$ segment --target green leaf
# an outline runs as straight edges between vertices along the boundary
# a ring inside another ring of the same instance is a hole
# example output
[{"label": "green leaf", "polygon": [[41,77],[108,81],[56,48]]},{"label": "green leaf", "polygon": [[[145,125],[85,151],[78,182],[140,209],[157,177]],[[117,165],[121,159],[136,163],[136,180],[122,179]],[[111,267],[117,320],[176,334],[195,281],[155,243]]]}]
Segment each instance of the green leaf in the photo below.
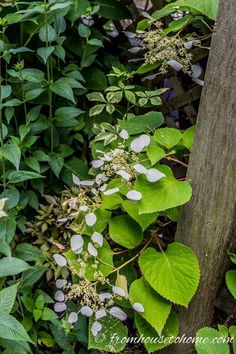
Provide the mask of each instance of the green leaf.
[{"label": "green leaf", "polygon": [[39,178],[43,178],[43,176],[37,173],[32,172],[28,171],[13,171],[15,172],[11,172],[8,177],[10,183],[20,183],[25,181],[28,180]]},{"label": "green leaf", "polygon": [[1,259],[0,260],[0,277],[14,275],[18,274],[30,268],[30,265],[25,262],[24,261],[17,258],[11,257],[5,257]]},{"label": "green leaf", "polygon": [[236,270],[231,270],[226,273],[226,284],[230,292],[235,299],[236,299]]},{"label": "green leaf", "polygon": [[15,217],[6,217],[8,218],[1,219],[0,222],[0,238],[1,240],[5,240],[9,244],[15,235],[16,226],[16,222]]},{"label": "green leaf", "polygon": [[88,38],[90,36],[91,32],[90,28],[82,23],[80,23],[78,27],[78,32],[80,36],[84,38]]},{"label": "green leaf", "polygon": [[221,335],[218,331],[212,328],[208,328],[206,327],[199,330],[196,335],[197,343],[196,341],[195,347],[198,354],[229,354],[230,350],[225,337]]},{"label": "green leaf", "polygon": [[125,200],[122,205],[122,206],[127,213],[140,225],[143,231],[150,225],[156,221],[158,214],[159,213],[142,214],[141,216],[139,213],[139,204],[135,202],[127,200]]},{"label": "green leaf", "polygon": [[22,78],[23,79],[30,82],[37,83],[41,83],[44,79],[44,75],[43,71],[36,69],[31,68],[27,69],[23,69],[21,72]]},{"label": "green leaf", "polygon": [[130,135],[135,135],[141,133],[150,132],[150,130],[155,129],[162,125],[164,121],[163,115],[161,113],[157,112],[150,112],[146,114],[134,117],[133,117],[126,121],[124,120],[118,120],[119,125],[124,129],[126,129]]},{"label": "green leaf", "polygon": [[[101,91],[105,90],[107,87],[107,78],[103,71],[100,70],[96,68],[92,70],[88,69],[82,73],[86,81],[86,87],[94,91],[96,90]],[[101,93],[97,92],[94,92],[86,96],[91,100],[101,102],[106,102]]]},{"label": "green leaf", "polygon": [[[128,328],[119,320],[115,318],[110,315],[108,315],[98,321],[102,324],[102,329],[95,338],[91,332],[91,327],[94,321],[95,321],[94,317],[90,318],[89,323],[89,336],[88,349],[95,349],[99,350],[99,352],[103,351],[117,353],[121,353],[126,345],[126,341],[120,339],[126,338],[128,334]],[[112,340],[114,333],[117,335],[118,340]]]},{"label": "green leaf", "polygon": [[15,250],[15,256],[25,261],[30,261],[47,260],[47,257],[36,247],[30,244],[24,243],[20,243],[22,244],[18,244]]},{"label": "green leaf", "polygon": [[11,286],[4,289],[0,291],[0,317],[2,312],[3,313],[9,314],[11,311],[13,307],[15,300],[17,292],[18,284],[15,284]]},{"label": "green leaf", "polygon": [[169,25],[163,32],[164,35],[167,35],[172,32],[176,32],[181,31],[193,20],[193,16],[189,15],[186,15],[181,18],[173,21],[169,24]]},{"label": "green leaf", "polygon": [[91,108],[89,112],[89,115],[92,116],[100,114],[104,109],[106,106],[106,104],[101,104],[97,105]]},{"label": "green leaf", "polygon": [[46,64],[47,60],[49,57],[53,52],[55,48],[54,46],[51,46],[47,47],[42,47],[37,49],[37,54],[41,57],[45,64]]},{"label": "green leaf", "polygon": [[161,128],[156,131],[154,135],[156,141],[161,145],[169,149],[178,144],[181,139],[182,135],[182,134],[179,130],[172,128]]},{"label": "green leaf", "polygon": [[43,24],[41,28],[40,27],[39,36],[40,40],[44,42],[51,42],[55,40],[57,35],[56,32],[53,27],[49,24]]},{"label": "green leaf", "polygon": [[213,20],[216,20],[219,3],[219,0],[182,0],[172,3],[172,7],[174,6],[187,7],[191,9],[199,12],[204,14]]},{"label": "green leaf", "polygon": [[183,133],[181,141],[184,146],[190,151],[192,150],[193,142],[194,142],[194,138],[195,134],[196,126],[193,126],[189,128]]},{"label": "green leaf", "polygon": [[143,277],[139,279],[134,281],[131,285],[129,293],[130,298],[133,303],[138,303],[142,304],[144,308],[144,312],[139,314],[157,331],[160,336],[161,334],[171,310],[171,303],[163,298],[150,287],[147,282],[146,283]]},{"label": "green leaf", "polygon": [[154,165],[166,156],[166,154],[164,150],[158,146],[156,145],[149,145],[147,149],[147,155],[149,159],[150,160],[152,165]]},{"label": "green leaf", "polygon": [[29,125],[24,124],[20,125],[19,129],[19,133],[21,141],[23,141],[23,139],[26,138],[24,137],[28,135],[30,131],[30,127],[28,126]]},{"label": "green leaf", "polygon": [[14,317],[7,314],[5,314],[1,313],[0,320],[0,337],[5,338],[3,339],[8,339],[16,341],[27,341],[33,343],[24,328]]},{"label": "green leaf", "polygon": [[27,270],[22,273],[21,282],[21,288],[28,287],[32,287],[43,275],[47,270],[47,268],[43,266],[34,266]]},{"label": "green leaf", "polygon": [[50,85],[50,89],[56,94],[67,99],[71,101],[75,104],[76,103],[75,100],[73,91],[71,87],[68,83],[67,81],[62,78],[60,79]]},{"label": "green leaf", "polygon": [[45,90],[42,88],[36,88],[38,89],[34,89],[26,92],[25,99],[25,101],[29,101],[33,100],[42,94]]},{"label": "green leaf", "polygon": [[103,17],[110,20],[120,20],[129,19],[132,17],[127,7],[120,2],[116,0],[96,0],[94,4],[100,5],[99,9],[98,14]]},{"label": "green leaf", "polygon": [[[149,323],[139,314],[135,313],[135,324],[137,328],[138,332],[140,336],[144,341],[144,345],[149,353],[155,352],[168,346],[173,343],[178,334],[179,330],[179,324],[178,319],[175,313],[171,312],[168,318],[165,326],[162,333],[160,338],[157,333]],[[155,342],[150,340],[156,338]]]},{"label": "green leaf", "polygon": [[127,215],[122,215],[120,216],[112,217],[109,223],[109,234],[112,240],[121,245],[129,249],[131,249],[138,245],[143,239],[143,235],[142,230],[138,224],[132,219]]},{"label": "green leaf", "polygon": [[162,211],[184,204],[191,199],[192,191],[189,183],[185,181],[178,181],[173,177],[169,177],[163,178],[157,182],[153,183],[148,182],[144,176],[139,176],[135,184],[135,190],[139,191],[142,195],[142,199],[140,203],[139,213],[142,214],[151,213],[159,211]]},{"label": "green leaf", "polygon": [[21,151],[19,147],[14,143],[10,143],[0,148],[0,155],[12,163],[18,171],[19,168],[21,156]]},{"label": "green leaf", "polygon": [[158,252],[153,248],[147,248],[139,258],[139,264],[142,272],[145,278],[153,288],[163,297],[175,303],[187,307],[190,301],[196,292],[199,281],[200,273],[198,261],[191,249],[179,243],[176,242],[169,245],[166,251],[162,252]]},{"label": "green leaf", "polygon": [[38,161],[38,160],[33,157],[29,157],[24,160],[25,164],[33,170],[39,173],[40,173],[40,165]]},{"label": "green leaf", "polygon": [[64,164],[64,160],[58,153],[57,155],[55,154],[56,155],[52,157],[49,161],[50,162],[48,162],[54,174],[59,178],[61,170],[62,170]]}]

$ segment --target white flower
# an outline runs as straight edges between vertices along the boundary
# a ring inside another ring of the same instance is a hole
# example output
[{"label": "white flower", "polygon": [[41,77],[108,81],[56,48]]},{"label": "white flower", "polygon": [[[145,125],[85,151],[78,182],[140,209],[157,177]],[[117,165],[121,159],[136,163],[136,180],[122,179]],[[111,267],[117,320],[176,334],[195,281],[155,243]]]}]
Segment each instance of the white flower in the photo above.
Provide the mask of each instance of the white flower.
[{"label": "white flower", "polygon": [[68,318],[68,322],[71,324],[76,323],[78,320],[78,314],[75,312],[71,312]]},{"label": "white flower", "polygon": [[55,303],[54,306],[54,311],[57,312],[61,312],[65,311],[67,307],[66,308],[66,304],[62,302],[57,302],[59,303]]},{"label": "white flower", "polygon": [[137,173],[144,174],[148,173],[147,172],[147,170],[143,165],[139,164],[136,164],[135,163],[134,168]]},{"label": "white flower", "polygon": [[67,262],[67,260],[62,255],[58,254],[54,254],[53,257],[53,258],[57,265],[59,265],[61,267],[66,266]]},{"label": "white flower", "polygon": [[73,251],[73,252],[78,255],[83,252],[83,247],[80,248]]},{"label": "white flower", "polygon": [[109,162],[110,162],[114,159],[113,158],[110,154],[106,154],[105,152],[103,160]]},{"label": "white flower", "polygon": [[127,140],[129,137],[129,133],[126,131],[128,130],[122,129],[119,134],[119,135],[122,139]]},{"label": "white flower", "polygon": [[103,166],[104,162],[105,161],[99,160],[93,160],[91,163],[92,167],[95,168],[99,168]]},{"label": "white flower", "polygon": [[64,223],[68,221],[68,218],[60,218],[56,220],[58,221],[56,222],[63,223]]},{"label": "white flower", "polygon": [[202,86],[204,85],[204,81],[197,78],[194,78],[194,76],[192,80],[199,85]]},{"label": "white flower", "polygon": [[77,175],[72,174],[72,179],[74,184],[76,185],[80,185],[80,181],[79,177],[75,176]]},{"label": "white flower", "polygon": [[109,312],[112,316],[122,321],[124,321],[128,318],[127,317],[126,313],[119,308],[117,307],[112,307]]},{"label": "white flower", "polygon": [[88,208],[86,205],[82,205],[79,207],[79,211],[80,210],[84,212],[85,212],[89,209]]},{"label": "white flower", "polygon": [[102,301],[107,300],[108,298],[108,300],[112,298],[112,294],[107,292],[103,292],[105,293],[101,293],[100,292],[99,297],[101,300]]},{"label": "white flower", "polygon": [[142,194],[140,192],[133,190],[129,191],[126,195],[126,196],[129,200],[138,201],[142,199]]},{"label": "white flower", "polygon": [[120,170],[116,172],[117,174],[118,175],[122,177],[124,179],[128,181],[133,177],[130,175],[130,174],[123,170]]},{"label": "white flower", "polygon": [[113,292],[118,295],[122,297],[126,297],[126,293],[122,288],[115,286],[113,286],[112,289]]},{"label": "white flower", "polygon": [[67,283],[67,280],[63,279],[57,279],[56,282],[56,287],[59,289],[63,288]]},{"label": "white flower", "polygon": [[85,306],[81,307],[81,313],[83,316],[90,317],[93,315],[93,310],[88,306]]},{"label": "white flower", "polygon": [[144,312],[144,308],[142,304],[138,303],[134,303],[133,305],[133,309],[138,312],[143,313]]},{"label": "white flower", "polygon": [[98,320],[106,316],[107,314],[105,310],[104,309],[100,309],[102,310],[97,311],[95,315],[96,319]]},{"label": "white flower", "polygon": [[202,69],[200,65],[195,64],[191,66],[192,73],[192,77],[195,78],[199,78],[202,73]]},{"label": "white flower", "polygon": [[93,227],[96,223],[97,219],[96,215],[92,212],[87,214],[86,213],[85,218],[86,224],[91,227],[92,225]]},{"label": "white flower", "polygon": [[59,302],[63,302],[65,300],[65,296],[63,292],[59,290],[55,293],[54,298],[55,300]]},{"label": "white flower", "polygon": [[131,142],[130,147],[134,152],[138,153],[140,152],[144,149],[145,145],[143,143],[140,139],[141,138],[137,138],[135,139]]},{"label": "white flower", "polygon": [[175,60],[171,60],[166,63],[169,64],[174,70],[179,71],[183,68],[183,65],[177,61]]},{"label": "white flower", "polygon": [[94,337],[98,336],[97,335],[101,330],[102,329],[102,325],[97,321],[95,321],[91,327],[91,331]]},{"label": "white flower", "polygon": [[119,192],[119,188],[117,187],[118,188],[113,188],[105,191],[103,194],[106,195],[111,195],[115,193]]},{"label": "white flower", "polygon": [[93,233],[91,238],[93,242],[97,243],[101,248],[103,244],[103,235],[97,232],[95,232]]},{"label": "white flower", "polygon": [[96,248],[94,247],[92,243],[89,242],[88,245],[88,250],[89,254],[95,257],[99,256],[98,255],[98,252]]},{"label": "white flower", "polygon": [[164,177],[166,177],[165,174],[164,174],[156,169],[152,168],[153,169],[149,169],[146,174],[146,177],[149,182],[156,182]]},{"label": "white flower", "polygon": [[143,143],[145,147],[149,145],[151,140],[149,136],[145,134],[143,136],[142,134],[139,138],[142,143],[143,141]]},{"label": "white flower", "polygon": [[73,235],[70,240],[71,249],[74,251],[76,251],[81,248],[82,248],[84,244],[84,240],[82,236],[80,235]]},{"label": "white flower", "polygon": [[80,185],[83,186],[93,186],[94,185],[94,181],[88,180],[83,180],[85,181],[80,181]]}]

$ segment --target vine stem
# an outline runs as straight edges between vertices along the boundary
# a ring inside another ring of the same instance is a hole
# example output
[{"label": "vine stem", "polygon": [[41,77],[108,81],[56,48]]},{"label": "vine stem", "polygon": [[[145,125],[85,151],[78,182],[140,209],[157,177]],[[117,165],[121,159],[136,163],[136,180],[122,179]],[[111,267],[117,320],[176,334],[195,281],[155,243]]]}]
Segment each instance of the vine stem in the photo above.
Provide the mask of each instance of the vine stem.
[{"label": "vine stem", "polygon": [[188,165],[177,159],[172,157],[166,157],[165,159],[169,160],[167,161],[172,161],[177,163],[181,165],[182,167],[187,168],[188,168]]},{"label": "vine stem", "polygon": [[153,240],[154,236],[154,234],[147,242],[143,248],[133,257],[120,266],[114,269],[110,274],[111,274],[115,272],[119,272],[119,270],[123,268],[133,261],[138,257],[140,256]]}]

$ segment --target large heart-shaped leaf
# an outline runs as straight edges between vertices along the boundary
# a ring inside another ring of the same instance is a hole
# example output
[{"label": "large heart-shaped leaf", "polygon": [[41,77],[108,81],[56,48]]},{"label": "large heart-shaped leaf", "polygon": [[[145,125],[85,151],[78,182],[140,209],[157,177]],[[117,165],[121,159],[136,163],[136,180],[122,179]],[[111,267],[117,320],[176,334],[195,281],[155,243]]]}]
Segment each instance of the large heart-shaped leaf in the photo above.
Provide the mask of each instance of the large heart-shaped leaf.
[{"label": "large heart-shaped leaf", "polygon": [[143,238],[143,234],[140,226],[132,219],[127,215],[120,215],[122,216],[118,216],[111,218],[109,225],[109,233],[112,240],[121,245],[125,247],[130,249],[135,247],[136,246],[141,242]]},{"label": "large heart-shaped leaf", "polygon": [[175,242],[176,243],[170,244],[165,252],[158,252],[153,248],[147,248],[139,258],[139,265],[146,280],[148,281],[152,288],[156,290],[160,295],[173,302],[187,307],[190,301],[196,292],[199,281],[200,273],[199,266],[197,258],[191,249],[179,243]]},{"label": "large heart-shaped leaf", "polygon": [[196,337],[198,340],[195,345],[198,354],[229,354],[229,347],[226,341],[226,338],[216,330],[212,328],[201,328],[197,333]]},{"label": "large heart-shaped leaf", "polygon": [[129,294],[131,299],[135,303],[140,303],[144,306],[144,311],[141,315],[157,332],[160,336],[161,334],[171,310],[171,303],[162,297],[151,288],[147,282],[146,283],[143,277],[139,279],[134,281],[131,285]]},{"label": "large heart-shaped leaf", "polygon": [[139,214],[153,213],[159,211],[163,211],[183,204],[190,200],[192,192],[191,188],[189,183],[185,181],[177,181],[174,177],[170,176],[162,179],[157,182],[153,183],[148,182],[145,176],[139,176],[136,182],[135,186],[135,190],[139,191],[142,195],[142,199],[140,203]]}]

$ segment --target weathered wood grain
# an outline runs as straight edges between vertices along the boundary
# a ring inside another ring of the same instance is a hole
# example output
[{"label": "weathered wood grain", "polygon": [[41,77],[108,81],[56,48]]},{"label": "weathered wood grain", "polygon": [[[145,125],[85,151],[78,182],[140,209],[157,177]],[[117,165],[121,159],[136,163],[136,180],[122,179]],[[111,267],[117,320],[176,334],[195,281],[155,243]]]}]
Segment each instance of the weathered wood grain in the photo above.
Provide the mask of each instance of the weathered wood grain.
[{"label": "weathered wood grain", "polygon": [[[224,277],[228,261],[227,252],[236,248],[236,211],[235,206],[236,200],[236,72],[236,0],[221,0],[215,34],[213,35],[212,44],[198,118],[196,136],[187,176],[193,188],[193,196],[190,202],[183,208],[175,239],[189,246],[196,252],[199,259],[202,274],[199,289],[188,310],[179,310],[180,322],[180,335],[194,336],[198,329],[211,323],[214,306],[219,289]],[[188,354],[195,353],[193,346],[177,344],[163,351],[164,353],[179,354]]]}]

